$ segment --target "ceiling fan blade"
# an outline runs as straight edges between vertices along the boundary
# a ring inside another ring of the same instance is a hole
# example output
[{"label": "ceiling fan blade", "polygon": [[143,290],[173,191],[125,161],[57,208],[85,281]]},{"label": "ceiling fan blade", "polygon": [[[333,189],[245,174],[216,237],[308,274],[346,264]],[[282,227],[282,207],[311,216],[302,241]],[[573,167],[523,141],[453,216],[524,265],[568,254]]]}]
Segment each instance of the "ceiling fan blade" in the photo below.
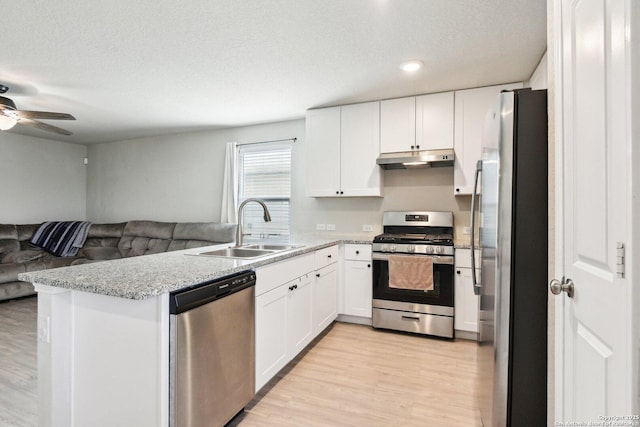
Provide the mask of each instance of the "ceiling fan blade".
[{"label": "ceiling fan blade", "polygon": [[37,119],[60,120],[75,120],[75,117],[70,114],[40,111],[28,111],[16,110],[15,112],[19,118],[24,119]]},{"label": "ceiling fan blade", "polygon": [[44,123],[39,121],[26,118],[21,118],[18,122],[18,124],[29,125],[27,126],[32,126],[45,131],[52,132],[63,135],[72,135],[72,132],[66,130],[61,128]]}]

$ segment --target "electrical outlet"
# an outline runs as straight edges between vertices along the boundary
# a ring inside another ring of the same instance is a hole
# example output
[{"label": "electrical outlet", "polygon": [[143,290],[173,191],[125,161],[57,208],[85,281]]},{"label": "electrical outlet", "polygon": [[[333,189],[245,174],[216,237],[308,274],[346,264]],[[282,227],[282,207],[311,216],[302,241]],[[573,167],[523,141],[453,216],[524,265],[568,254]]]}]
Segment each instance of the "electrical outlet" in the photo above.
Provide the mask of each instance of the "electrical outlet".
[{"label": "electrical outlet", "polygon": [[362,225],[362,231],[367,232],[372,232],[373,230],[373,226],[371,225]]},{"label": "electrical outlet", "polygon": [[470,235],[471,232],[470,227],[464,227],[463,230],[463,234],[466,235]]},{"label": "electrical outlet", "polygon": [[335,231],[336,229],[336,225],[334,224],[326,224],[326,227],[327,231]]},{"label": "electrical outlet", "polygon": [[316,224],[316,230],[326,230],[327,228],[326,224]]}]

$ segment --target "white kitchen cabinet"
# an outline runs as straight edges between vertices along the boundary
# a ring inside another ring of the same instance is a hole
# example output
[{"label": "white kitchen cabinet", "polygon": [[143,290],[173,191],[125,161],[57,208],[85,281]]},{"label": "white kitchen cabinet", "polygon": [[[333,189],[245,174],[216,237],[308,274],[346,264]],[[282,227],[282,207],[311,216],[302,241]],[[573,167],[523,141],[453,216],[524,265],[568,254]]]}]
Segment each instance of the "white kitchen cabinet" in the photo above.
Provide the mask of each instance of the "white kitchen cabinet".
[{"label": "white kitchen cabinet", "polygon": [[256,347],[255,370],[255,382],[256,392],[261,388],[304,348],[310,343],[313,338],[312,305],[313,297],[313,274],[309,273],[279,286],[263,294],[256,297],[255,326]]},{"label": "white kitchen cabinet", "polygon": [[[472,278],[472,274],[469,249],[455,249],[455,273],[454,306],[455,311],[454,318],[454,327],[457,337],[477,339],[477,335],[479,331],[478,324],[479,296],[474,294]],[[480,274],[480,270],[476,269],[477,278]],[[478,255],[476,257],[476,265],[479,265]]]},{"label": "white kitchen cabinet", "polygon": [[323,197],[336,196],[336,191],[340,192],[340,179],[341,107],[327,108],[307,111],[306,118],[306,195],[313,197]]},{"label": "white kitchen cabinet", "polygon": [[342,314],[367,318],[372,318],[372,272],[371,245],[346,244],[345,249],[344,274],[343,293],[344,307]]},{"label": "white kitchen cabinet", "polygon": [[313,296],[313,337],[319,334],[337,318],[337,292],[338,284],[337,263],[335,263],[326,266],[316,271],[315,276]]},{"label": "white kitchen cabinet", "polygon": [[419,96],[416,97],[416,150],[454,149],[454,92],[443,92]]},{"label": "white kitchen cabinet", "polygon": [[401,98],[380,101],[380,151],[384,153],[410,151],[415,149],[416,142],[416,96]]},{"label": "white kitchen cabinet", "polygon": [[289,293],[287,307],[287,326],[286,331],[288,346],[288,360],[292,359],[312,341],[313,337],[313,319],[312,315],[313,305],[313,275],[309,273],[285,285]]},{"label": "white kitchen cabinet", "polygon": [[381,153],[402,152],[417,150],[452,149],[454,142],[454,92],[449,92],[439,93],[381,101],[381,116],[380,127],[381,131],[380,148]]},{"label": "white kitchen cabinet", "polygon": [[454,144],[455,159],[454,166],[454,195],[472,195],[476,164],[481,158],[481,146],[485,117],[488,111],[498,99],[499,94],[503,90],[522,88],[522,83],[510,84],[455,91],[455,121]]},{"label": "white kitchen cabinet", "polygon": [[308,110],[306,118],[306,138],[307,150],[306,173],[306,195],[312,197],[337,197],[382,196],[383,187],[382,182],[383,176],[380,168],[375,162],[380,153],[379,102],[372,102],[313,110]]},{"label": "white kitchen cabinet", "polygon": [[255,314],[255,337],[256,341],[255,352],[256,373],[255,382],[256,392],[260,389],[288,363],[288,343],[286,337],[286,333],[288,322],[288,312],[287,308],[290,292],[287,285],[284,284],[272,290],[256,297]]}]

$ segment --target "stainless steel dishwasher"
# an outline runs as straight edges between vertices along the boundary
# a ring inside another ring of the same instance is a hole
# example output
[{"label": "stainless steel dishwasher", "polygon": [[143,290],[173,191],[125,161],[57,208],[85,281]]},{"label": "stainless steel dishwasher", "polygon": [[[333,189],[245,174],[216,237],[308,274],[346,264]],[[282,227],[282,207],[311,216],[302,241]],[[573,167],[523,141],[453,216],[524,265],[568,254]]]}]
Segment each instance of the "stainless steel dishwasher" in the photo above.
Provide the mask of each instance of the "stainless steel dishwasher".
[{"label": "stainless steel dishwasher", "polygon": [[223,426],[248,404],[255,395],[255,346],[254,341],[255,272],[243,272],[172,293],[170,297],[170,426],[177,427]]}]

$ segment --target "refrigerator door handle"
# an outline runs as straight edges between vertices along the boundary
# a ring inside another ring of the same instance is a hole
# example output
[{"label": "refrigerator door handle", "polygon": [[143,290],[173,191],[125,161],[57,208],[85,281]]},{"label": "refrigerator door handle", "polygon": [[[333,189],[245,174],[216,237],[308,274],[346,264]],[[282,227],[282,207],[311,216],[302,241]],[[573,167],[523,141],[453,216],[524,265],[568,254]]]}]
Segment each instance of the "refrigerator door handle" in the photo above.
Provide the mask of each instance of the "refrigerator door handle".
[{"label": "refrigerator door handle", "polygon": [[480,295],[480,288],[481,286],[477,279],[475,257],[475,239],[476,205],[478,196],[477,189],[480,174],[482,171],[482,160],[478,160],[476,166],[471,204],[471,220],[470,229],[471,251],[471,259],[472,279],[474,294],[476,295]]}]

